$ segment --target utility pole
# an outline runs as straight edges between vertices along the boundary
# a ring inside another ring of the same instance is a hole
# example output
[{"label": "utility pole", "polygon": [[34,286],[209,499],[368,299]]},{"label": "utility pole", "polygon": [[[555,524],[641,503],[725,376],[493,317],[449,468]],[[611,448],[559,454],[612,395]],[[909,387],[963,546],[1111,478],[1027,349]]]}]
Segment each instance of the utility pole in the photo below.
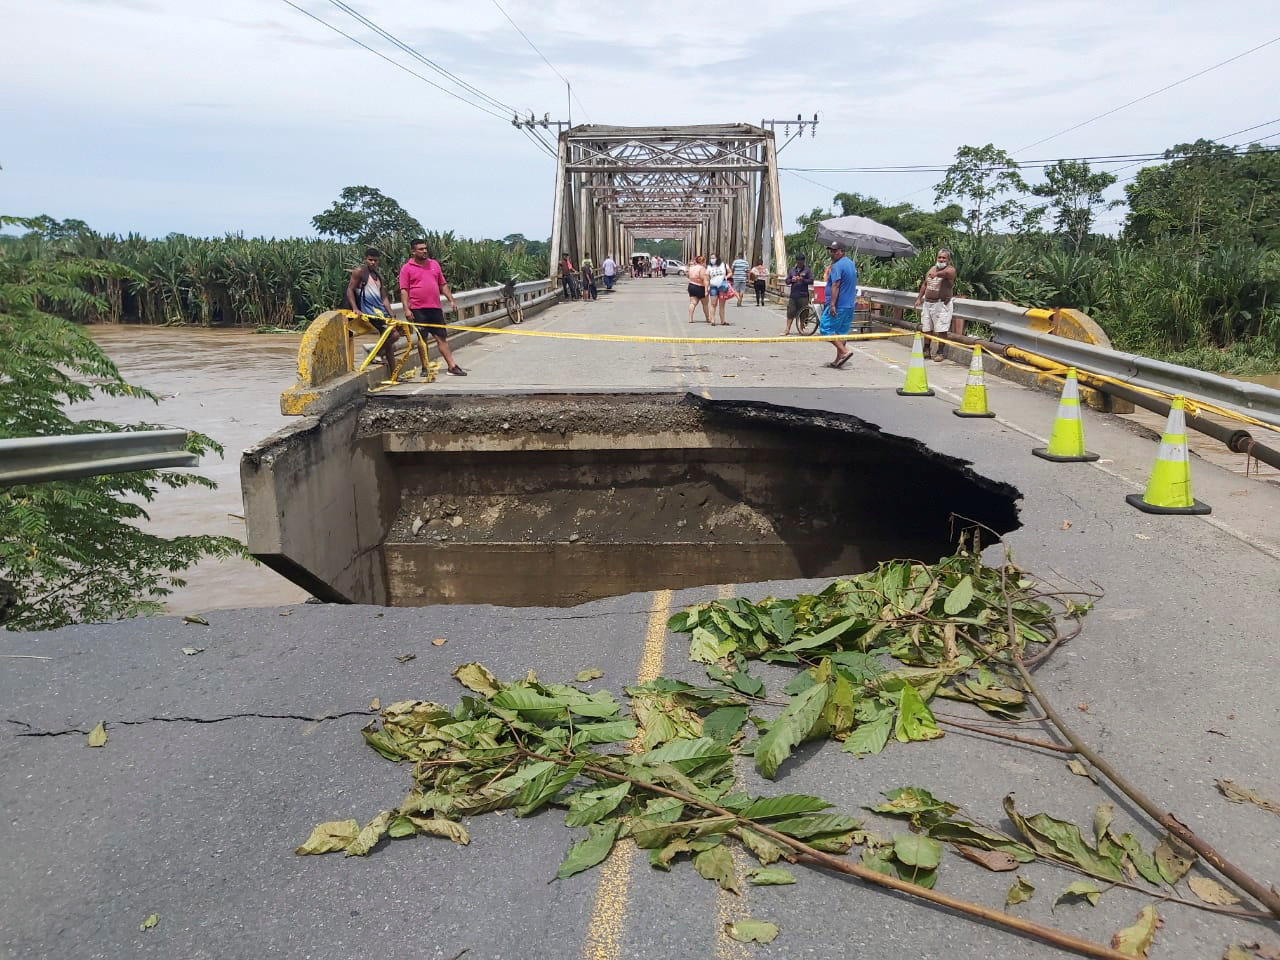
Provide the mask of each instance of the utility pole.
[{"label": "utility pole", "polygon": [[[816,136],[816,130],[819,120],[816,111],[811,120],[804,119],[799,113],[794,120],[768,119],[762,119],[761,126],[775,132],[781,127],[785,139],[779,150],[792,140],[803,136],[806,130],[809,130],[811,138]],[[796,133],[792,136],[791,129],[794,125]]]}]

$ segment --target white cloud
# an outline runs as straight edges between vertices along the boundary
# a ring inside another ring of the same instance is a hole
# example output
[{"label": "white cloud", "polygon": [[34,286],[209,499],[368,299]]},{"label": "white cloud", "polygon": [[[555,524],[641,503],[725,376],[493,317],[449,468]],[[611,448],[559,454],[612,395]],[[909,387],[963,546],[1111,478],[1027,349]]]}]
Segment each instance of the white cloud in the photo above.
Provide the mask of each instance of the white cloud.
[{"label": "white cloud", "polygon": [[[0,177],[0,212],[81,217],[103,231],[300,234],[345,184],[380,186],[432,227],[473,235],[548,234],[554,164],[509,126],[410,77],[277,0],[42,0],[6,17],[15,37],[0,65],[0,102],[11,134]],[[631,5],[503,0],[503,6],[574,86],[573,120],[627,125],[723,122],[821,113],[818,137],[795,141],[781,156],[787,166],[832,166],[946,162],[960,143],[992,143],[1013,150],[1262,42],[1275,28],[1268,0],[1223,0],[1208,11],[1185,0],[1066,0],[1049,6],[1000,0],[904,0],[884,10],[832,2],[746,2],[718,9],[666,2]],[[355,7],[430,58],[511,107],[563,119],[567,105],[564,85],[488,0],[437,0],[431,3],[353,0]],[[1224,133],[1272,118],[1276,45],[1022,154],[1026,158],[1137,152]],[[824,175],[821,188],[789,175],[783,181],[786,220],[829,200],[834,189],[929,203],[936,175]],[[443,86],[449,84],[322,0],[294,1]]]}]

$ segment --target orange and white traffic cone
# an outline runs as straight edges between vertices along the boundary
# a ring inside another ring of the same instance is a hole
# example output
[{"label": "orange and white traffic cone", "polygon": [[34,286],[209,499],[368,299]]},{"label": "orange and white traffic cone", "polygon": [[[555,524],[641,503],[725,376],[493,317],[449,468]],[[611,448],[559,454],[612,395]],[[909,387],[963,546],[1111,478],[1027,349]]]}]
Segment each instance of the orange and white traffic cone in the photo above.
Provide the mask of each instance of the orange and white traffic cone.
[{"label": "orange and white traffic cone", "polygon": [[923,338],[918,332],[914,338],[909,364],[904,385],[896,391],[899,396],[935,396],[934,392],[928,385],[923,353]]},{"label": "orange and white traffic cone", "polygon": [[1057,416],[1054,423],[1048,446],[1032,449],[1033,455],[1055,462],[1089,462],[1098,460],[1100,455],[1085,451],[1080,406],[1080,398],[1076,371],[1071,367],[1067,373],[1060,400]]},{"label": "orange and white traffic cone", "polygon": [[1192,497],[1183,397],[1179,396],[1173,400],[1152,471],[1144,494],[1130,494],[1125,500],[1138,509],[1148,513],[1165,515],[1172,514],[1204,515],[1211,513],[1211,507]]},{"label": "orange and white traffic cone", "polygon": [[983,374],[983,365],[980,345],[975,345],[960,407],[952,411],[956,416],[966,418],[992,418],[996,415],[988,409]]}]

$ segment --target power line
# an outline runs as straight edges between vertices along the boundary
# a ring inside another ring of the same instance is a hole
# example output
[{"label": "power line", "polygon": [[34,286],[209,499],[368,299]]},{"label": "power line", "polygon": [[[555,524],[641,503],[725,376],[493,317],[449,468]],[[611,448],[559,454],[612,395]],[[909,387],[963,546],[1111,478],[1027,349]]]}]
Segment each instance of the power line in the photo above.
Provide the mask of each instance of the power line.
[{"label": "power line", "polygon": [[498,9],[511,25],[525,40],[555,75],[565,83],[571,98],[578,103],[587,119],[591,119],[588,112],[577,95],[573,93],[571,82],[558,70],[507,12],[497,0],[492,0],[494,6]]},{"label": "power line", "polygon": [[506,117],[451,90],[438,84],[401,63],[391,58],[295,3],[290,0],[281,0],[284,3],[313,20],[377,56],[381,59],[440,91],[482,112],[506,122]]},{"label": "power line", "polygon": [[[1016,163],[1016,169],[1041,169],[1065,162],[1091,162],[1102,166],[1110,164],[1126,164],[1122,169],[1146,162],[1167,159],[1165,150],[1157,153],[1075,157],[1050,160],[1028,161]],[[909,173],[946,173],[952,165],[903,165],[897,166],[829,168],[819,167],[779,167],[790,172],[825,173]],[[1231,145],[1230,152],[1234,155],[1240,155],[1248,151],[1249,144]],[[977,173],[1013,169],[1004,165],[995,165],[976,169]]]},{"label": "power line", "polygon": [[346,13],[407,54],[453,82],[468,92],[480,98],[498,109],[510,112],[516,112],[512,106],[490,96],[478,88],[454,74],[401,40],[358,11],[342,0],[328,0],[332,5]]},{"label": "power line", "polygon": [[1081,122],[1013,151],[1015,154],[1057,138],[1098,120],[1114,114],[1130,106],[1134,105],[1233,62],[1279,41],[1279,35],[1243,52],[1198,71],[1142,96],[1129,101],[1119,106]]}]

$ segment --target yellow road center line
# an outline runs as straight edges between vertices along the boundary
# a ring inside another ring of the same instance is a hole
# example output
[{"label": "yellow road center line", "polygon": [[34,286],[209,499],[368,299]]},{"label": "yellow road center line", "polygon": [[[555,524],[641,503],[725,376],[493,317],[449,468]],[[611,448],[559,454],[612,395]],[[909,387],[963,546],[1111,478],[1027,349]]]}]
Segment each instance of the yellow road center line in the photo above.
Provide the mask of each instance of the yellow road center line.
[{"label": "yellow road center line", "polygon": [[[630,841],[618,844],[600,871],[595,898],[583,945],[582,960],[619,960],[622,956],[622,939],[629,902],[629,886],[637,848]],[[655,679],[662,672],[667,622],[670,616],[672,590],[661,590],[654,593],[637,674],[637,684],[645,684]],[[639,738],[631,743],[632,750],[639,750]]]},{"label": "yellow road center line", "polygon": [[[716,960],[746,960],[750,955],[746,945],[730,938],[726,932],[726,925],[750,918],[745,896],[738,896],[719,888],[717,896]],[[745,872],[750,863],[741,850],[736,848],[732,851],[734,866],[734,871],[739,887],[746,889]],[[717,588],[717,599],[728,599],[736,594],[736,584],[723,584]],[[740,758],[735,754],[732,761],[736,782],[738,778]]]}]

